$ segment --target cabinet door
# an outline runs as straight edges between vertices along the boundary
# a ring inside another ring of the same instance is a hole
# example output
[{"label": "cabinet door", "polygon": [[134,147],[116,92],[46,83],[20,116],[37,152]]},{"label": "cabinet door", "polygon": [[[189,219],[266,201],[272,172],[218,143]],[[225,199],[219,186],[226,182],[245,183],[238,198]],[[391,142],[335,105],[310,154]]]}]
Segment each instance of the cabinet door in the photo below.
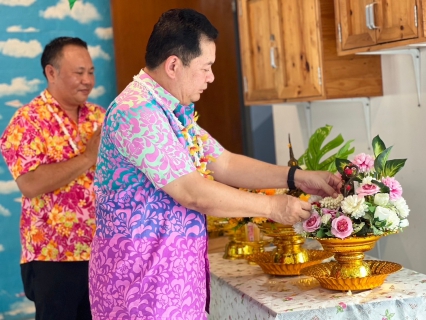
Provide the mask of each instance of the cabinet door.
[{"label": "cabinet door", "polygon": [[281,32],[276,38],[281,44],[282,50],[279,57],[279,62],[283,67],[283,82],[280,88],[280,96],[287,99],[309,97],[321,96],[323,91],[322,80],[321,60],[322,48],[320,37],[321,24],[320,19],[319,5],[317,0],[273,0],[271,2],[273,9],[276,5],[279,14],[271,17],[272,22],[278,20]]},{"label": "cabinet door", "polygon": [[279,96],[278,89],[282,73],[281,67],[276,59],[278,55],[278,50],[274,36],[278,31],[272,29],[270,16],[271,16],[270,0],[239,0],[239,11],[238,15],[243,75],[245,98],[245,102],[256,101],[278,101]]},{"label": "cabinet door", "polygon": [[367,10],[367,6],[371,5],[373,1],[371,0],[335,0],[336,10],[337,15],[336,19],[340,22],[340,35],[341,49],[344,50],[369,46],[374,45],[376,42],[375,30],[368,28]]},{"label": "cabinet door", "polygon": [[418,37],[417,20],[417,0],[380,0],[375,7],[376,10],[374,16],[378,18],[375,20],[377,25],[377,43],[382,43],[414,38]]}]

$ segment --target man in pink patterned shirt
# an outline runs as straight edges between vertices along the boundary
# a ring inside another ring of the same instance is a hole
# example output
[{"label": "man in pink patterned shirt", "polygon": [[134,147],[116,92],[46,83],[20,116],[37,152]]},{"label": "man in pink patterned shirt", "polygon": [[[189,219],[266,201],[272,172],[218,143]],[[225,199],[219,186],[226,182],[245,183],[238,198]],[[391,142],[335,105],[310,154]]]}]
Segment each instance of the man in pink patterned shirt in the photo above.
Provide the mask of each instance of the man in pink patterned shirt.
[{"label": "man in pink patterned shirt", "polygon": [[103,122],[105,112],[100,106],[85,102],[94,85],[94,67],[85,42],[78,38],[62,37],[53,40],[46,46],[42,55],[41,62],[48,84],[47,89],[25,106],[17,111],[0,139],[1,151],[13,177],[23,195],[20,231],[22,251],[21,262],[21,273],[26,296],[36,304],[36,319],[69,320],[80,320],[91,319],[91,315],[88,294],[88,262],[90,255],[90,247],[95,227],[93,182],[95,166],[100,138],[100,128]]}]

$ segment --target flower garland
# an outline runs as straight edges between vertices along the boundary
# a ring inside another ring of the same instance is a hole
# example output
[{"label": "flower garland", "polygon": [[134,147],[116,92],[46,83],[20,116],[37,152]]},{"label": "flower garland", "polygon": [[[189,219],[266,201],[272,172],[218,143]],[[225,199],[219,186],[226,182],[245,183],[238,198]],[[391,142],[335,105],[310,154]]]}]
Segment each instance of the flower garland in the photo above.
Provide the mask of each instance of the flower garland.
[{"label": "flower garland", "polygon": [[[193,121],[185,127],[182,123],[176,116],[172,111],[171,115],[181,131],[184,138],[186,140],[189,153],[194,160],[194,164],[198,172],[205,178],[210,180],[214,180],[212,174],[213,172],[207,169],[207,164],[210,162],[215,161],[214,157],[204,155],[203,144],[208,138],[207,134],[201,136],[199,127],[195,125],[195,124],[199,116],[196,111],[194,114]],[[154,97],[158,101],[162,101],[159,97],[154,91],[149,89],[144,82],[140,80],[138,76],[134,76],[133,79],[136,83],[140,85],[149,91]],[[192,128],[195,136],[191,136],[190,131]]]},{"label": "flower garland", "polygon": [[68,142],[72,148],[75,154],[79,154],[80,153],[78,148],[74,141],[73,141],[71,136],[69,132],[65,126],[62,119],[59,117],[57,113],[55,113],[43,91],[43,92],[39,93],[43,101],[46,105],[48,110],[53,116],[60,126],[61,129],[66,136],[68,136]]}]

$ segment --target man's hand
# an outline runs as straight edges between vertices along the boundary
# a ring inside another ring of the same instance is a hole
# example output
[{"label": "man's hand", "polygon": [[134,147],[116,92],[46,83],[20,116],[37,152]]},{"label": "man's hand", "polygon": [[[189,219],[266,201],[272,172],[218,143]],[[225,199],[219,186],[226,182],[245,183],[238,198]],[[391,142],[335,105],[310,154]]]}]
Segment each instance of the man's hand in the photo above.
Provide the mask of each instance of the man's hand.
[{"label": "man's hand", "polygon": [[281,223],[287,225],[292,225],[296,223],[309,218],[311,214],[311,204],[310,204],[295,197],[287,195],[278,195],[274,196],[268,196],[271,200],[271,209],[270,218],[276,222]]},{"label": "man's hand", "polygon": [[298,189],[300,189],[306,193],[316,195],[323,197],[331,196],[335,198],[340,192],[340,188],[342,184],[341,179],[329,172],[325,171],[312,171],[296,170],[295,175],[295,184]]},{"label": "man's hand", "polygon": [[88,141],[86,145],[86,149],[83,154],[85,156],[89,159],[93,166],[94,165],[96,164],[99,147],[101,134],[101,129],[103,128],[98,128],[93,134],[93,136]]}]

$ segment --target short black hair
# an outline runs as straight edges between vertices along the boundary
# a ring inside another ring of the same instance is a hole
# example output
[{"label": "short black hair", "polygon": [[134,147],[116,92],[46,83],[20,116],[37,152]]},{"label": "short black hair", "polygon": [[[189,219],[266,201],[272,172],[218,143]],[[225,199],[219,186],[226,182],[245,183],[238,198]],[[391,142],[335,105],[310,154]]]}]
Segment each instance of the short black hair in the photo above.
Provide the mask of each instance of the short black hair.
[{"label": "short black hair", "polygon": [[156,68],[169,57],[174,55],[181,59],[184,65],[187,66],[190,64],[191,60],[201,55],[200,41],[203,37],[210,41],[215,41],[218,36],[218,31],[204,15],[192,9],[172,9],[162,14],[158,21],[154,27],[147,44],[145,57],[146,67],[152,70]]},{"label": "short black hair", "polygon": [[50,41],[45,47],[41,57],[41,64],[43,71],[44,76],[46,77],[45,70],[46,65],[51,65],[58,69],[58,58],[62,55],[62,51],[65,46],[69,45],[73,45],[82,47],[87,49],[87,43],[79,38],[75,37],[59,37]]}]

